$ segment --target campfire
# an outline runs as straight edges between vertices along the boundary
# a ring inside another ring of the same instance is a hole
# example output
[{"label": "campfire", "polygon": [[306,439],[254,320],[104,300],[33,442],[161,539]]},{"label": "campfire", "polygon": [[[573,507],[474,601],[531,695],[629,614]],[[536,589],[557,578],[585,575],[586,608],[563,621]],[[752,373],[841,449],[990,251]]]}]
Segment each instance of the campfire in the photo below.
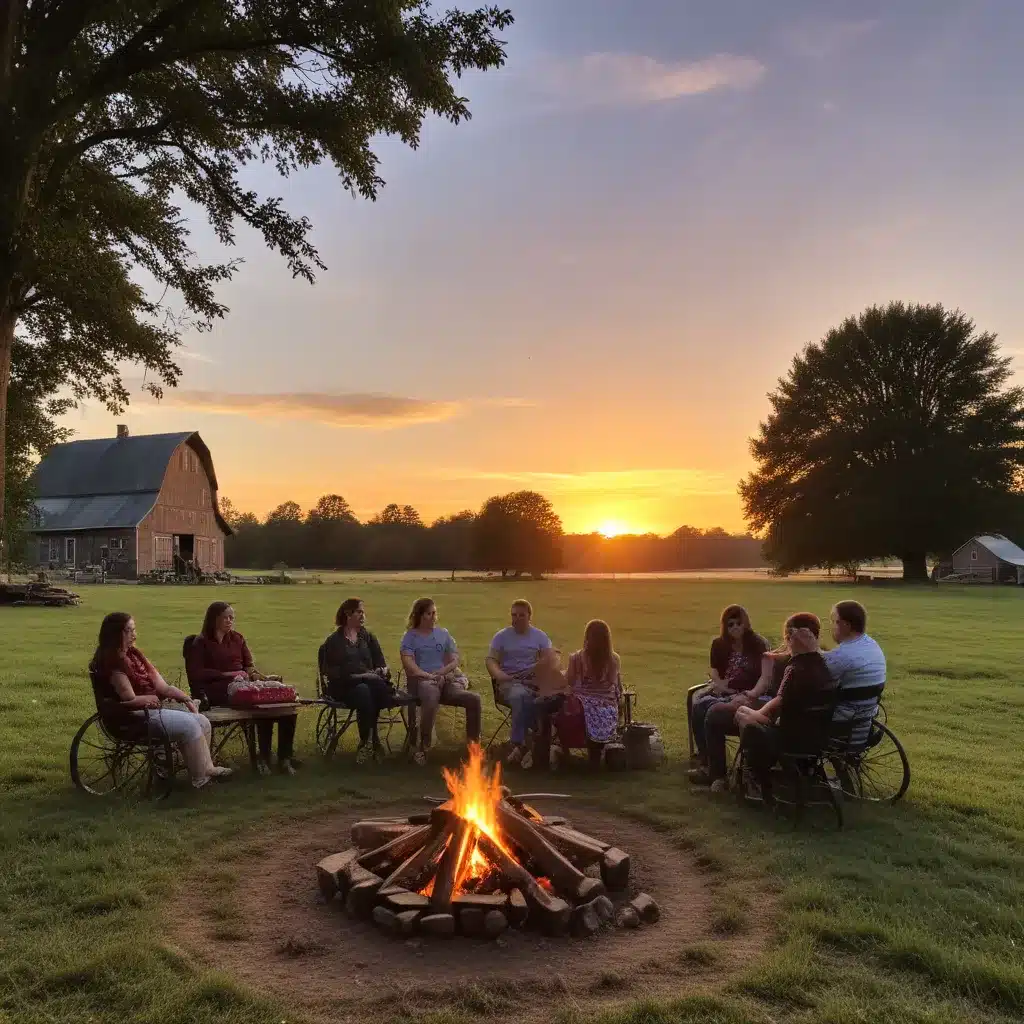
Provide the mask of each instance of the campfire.
[{"label": "campfire", "polygon": [[630,857],[616,846],[578,831],[563,817],[545,817],[527,802],[531,795],[515,796],[501,782],[500,765],[488,771],[482,750],[475,744],[459,773],[443,772],[450,796],[428,812],[403,818],[380,818],[358,821],[351,829],[352,848],[324,859],[316,868],[324,899],[342,901],[351,916],[371,919],[392,934],[477,935],[496,937],[509,928],[533,927],[550,935],[595,933],[606,925],[633,927],[658,920],[659,907],[646,893],[628,899]]}]

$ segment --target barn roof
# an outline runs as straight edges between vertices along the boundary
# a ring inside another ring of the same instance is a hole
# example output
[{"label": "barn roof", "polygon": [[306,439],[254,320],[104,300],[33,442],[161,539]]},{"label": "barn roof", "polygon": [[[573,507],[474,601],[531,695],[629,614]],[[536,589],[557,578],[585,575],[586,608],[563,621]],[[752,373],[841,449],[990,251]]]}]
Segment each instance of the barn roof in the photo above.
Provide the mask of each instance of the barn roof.
[{"label": "barn roof", "polygon": [[[36,467],[32,480],[39,520],[35,531],[45,532],[136,527],[155,505],[171,456],[182,443],[187,443],[196,452],[208,475],[215,499],[217,483],[209,450],[197,432],[169,433],[82,440],[56,445]],[[232,532],[217,510],[217,523],[227,535]]]},{"label": "barn roof", "polygon": [[[1024,566],[1024,550],[1002,535],[995,534],[993,535],[980,535],[973,538],[968,544],[975,543],[985,548],[1002,561],[1019,566]],[[958,551],[967,546],[965,543]]]}]

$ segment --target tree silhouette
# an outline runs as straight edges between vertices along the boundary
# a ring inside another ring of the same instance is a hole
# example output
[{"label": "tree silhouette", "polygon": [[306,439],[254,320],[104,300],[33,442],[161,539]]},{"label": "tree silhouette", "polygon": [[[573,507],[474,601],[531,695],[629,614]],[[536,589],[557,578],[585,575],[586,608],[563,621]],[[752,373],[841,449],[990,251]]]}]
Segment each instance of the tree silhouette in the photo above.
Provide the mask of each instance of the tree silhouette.
[{"label": "tree silhouette", "polygon": [[320,523],[338,523],[342,522],[353,523],[358,522],[348,503],[341,495],[329,494],[319,498],[315,506],[309,512],[307,516],[307,522],[311,524]]},{"label": "tree silhouette", "polygon": [[484,504],[474,524],[475,560],[477,568],[499,570],[503,576],[511,572],[516,576],[525,571],[536,575],[559,568],[561,561],[562,524],[547,498],[534,491],[525,490],[490,498]]},{"label": "tree silhouette", "polygon": [[266,521],[267,525],[284,524],[297,524],[301,523],[302,518],[300,506],[295,501],[286,501],[277,507],[268,514]]},{"label": "tree silhouette", "polygon": [[323,265],[309,238],[310,222],[285,212],[279,199],[262,199],[241,177],[247,164],[266,163],[283,175],[324,162],[334,164],[342,187],[372,199],[382,185],[371,141],[387,134],[416,147],[424,118],[431,113],[457,123],[470,115],[466,101],[455,91],[453,77],[503,64],[504,48],[496,34],[511,24],[511,14],[493,7],[434,15],[428,0],[159,0],[6,0],[0,12],[0,518],[4,515],[6,409],[16,327],[37,344],[45,358],[74,364],[67,383],[74,393],[89,392],[115,409],[129,399],[118,368],[126,362],[142,363],[156,392],[179,378],[172,351],[185,327],[205,328],[226,312],[216,288],[236,273],[238,260],[206,265],[196,259],[183,206],[204,211],[218,242],[231,246],[239,223],[260,233],[267,245],[282,255],[292,273],[310,280]]},{"label": "tree silhouette", "polygon": [[384,509],[370,520],[371,525],[400,526],[423,526],[422,519],[416,509],[409,505],[400,505],[393,503],[387,505]]},{"label": "tree silhouette", "polygon": [[999,355],[994,335],[978,332],[969,317],[942,307],[894,303],[852,316],[798,356],[770,399],[773,410],[750,445],[759,467],[739,485],[747,519],[756,530],[767,532],[766,555],[782,571],[821,565],[844,565],[885,556],[902,558],[905,579],[926,579],[926,555],[950,551],[976,532],[996,531],[1017,512],[1016,489],[1024,459],[1024,388],[1006,388],[1011,362]]}]

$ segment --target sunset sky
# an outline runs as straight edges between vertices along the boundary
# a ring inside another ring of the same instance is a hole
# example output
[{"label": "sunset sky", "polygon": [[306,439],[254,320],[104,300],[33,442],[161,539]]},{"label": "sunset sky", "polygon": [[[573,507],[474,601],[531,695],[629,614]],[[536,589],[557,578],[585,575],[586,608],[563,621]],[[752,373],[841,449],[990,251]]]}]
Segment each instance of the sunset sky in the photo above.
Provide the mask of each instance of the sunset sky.
[{"label": "sunset sky", "polygon": [[[186,337],[181,387],[158,407],[139,398],[121,418],[89,405],[66,418],[79,437],[108,436],[120,420],[137,433],[199,429],[213,453],[222,495],[259,516],[289,498],[308,509],[322,493],[341,492],[363,518],[392,501],[416,505],[425,519],[479,505],[489,495],[530,486],[550,496],[567,529],[671,530],[680,524],[743,528],[736,483],[750,468],[747,440],[767,411],[766,395],[796,352],[848,314],[895,298],[959,306],[1024,357],[1024,139],[1022,132],[1024,3],[1006,0],[505,0],[515,14],[506,69],[463,81],[475,118],[459,127],[431,122],[416,153],[386,139],[377,147],[387,185],[376,204],[350,198],[327,167],[283,183],[268,174],[251,176],[261,189],[311,218],[326,270],[315,287],[291,280],[283,263],[252,234],[239,236],[244,269],[222,295],[232,313],[210,333]],[[208,231],[197,223],[197,249],[213,256]]]}]

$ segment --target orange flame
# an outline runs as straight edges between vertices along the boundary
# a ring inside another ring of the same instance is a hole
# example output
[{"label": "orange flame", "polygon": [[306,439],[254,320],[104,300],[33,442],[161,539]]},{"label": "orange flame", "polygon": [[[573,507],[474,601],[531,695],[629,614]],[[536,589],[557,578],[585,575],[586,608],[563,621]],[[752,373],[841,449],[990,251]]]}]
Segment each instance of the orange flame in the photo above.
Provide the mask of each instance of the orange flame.
[{"label": "orange flame", "polygon": [[489,773],[484,758],[484,753],[479,744],[472,743],[469,748],[469,758],[458,775],[443,768],[443,775],[452,798],[451,806],[456,813],[474,825],[460,854],[455,885],[455,892],[470,878],[482,876],[490,866],[488,860],[480,851],[477,844],[477,836],[481,832],[507,853],[511,854],[502,837],[497,823],[496,808],[502,798],[500,765],[495,766],[493,773]]}]

